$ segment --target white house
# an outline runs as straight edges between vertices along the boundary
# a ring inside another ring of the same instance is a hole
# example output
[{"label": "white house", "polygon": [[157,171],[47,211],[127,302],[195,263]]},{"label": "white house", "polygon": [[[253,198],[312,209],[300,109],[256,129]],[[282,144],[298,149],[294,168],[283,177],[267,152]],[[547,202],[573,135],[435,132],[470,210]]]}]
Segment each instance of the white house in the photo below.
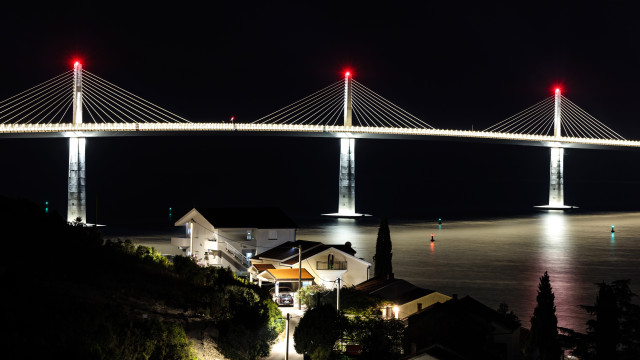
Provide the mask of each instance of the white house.
[{"label": "white house", "polygon": [[283,272],[288,278],[274,276],[276,272],[268,270],[288,269],[297,270],[300,266],[308,276],[303,280],[302,287],[312,281],[331,289],[337,282],[340,278],[340,286],[352,286],[368,279],[371,264],[366,261],[355,256],[355,252],[348,241],[345,245],[326,245],[318,242],[298,240],[294,242],[287,242],[264,252],[250,259],[252,266],[248,269],[252,280],[257,279],[260,285],[265,281],[274,283],[277,285],[282,282],[288,282],[294,290],[298,290],[297,271],[293,271],[295,276],[292,280],[289,272]]},{"label": "white house", "polygon": [[215,266],[230,267],[234,272],[245,273],[250,265],[249,259],[257,254],[287,242],[295,241],[297,225],[279,209],[275,208],[194,208],[177,221],[174,225],[185,227],[185,237],[175,237],[170,240],[172,244],[184,250],[186,255],[195,257],[198,262],[204,266]]}]

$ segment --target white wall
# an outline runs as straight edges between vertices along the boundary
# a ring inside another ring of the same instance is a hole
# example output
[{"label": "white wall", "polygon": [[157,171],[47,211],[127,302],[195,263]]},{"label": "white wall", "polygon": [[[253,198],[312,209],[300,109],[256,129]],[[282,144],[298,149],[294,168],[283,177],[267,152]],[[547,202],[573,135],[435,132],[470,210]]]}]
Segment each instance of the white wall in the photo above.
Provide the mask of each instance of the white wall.
[{"label": "white wall", "polygon": [[451,299],[451,297],[437,292],[432,293],[415,300],[399,305],[399,314],[398,316],[400,319],[405,318],[417,312],[418,310],[418,303],[422,303],[422,310],[438,302],[443,303]]},{"label": "white wall", "polygon": [[[322,285],[327,281],[332,281],[342,273],[341,279],[341,286],[353,286],[367,280],[368,273],[367,269],[371,264],[332,248],[330,248],[322,252],[304,260],[302,266],[310,272],[315,278],[315,283]],[[333,263],[347,261],[347,272],[338,270],[317,270],[317,262],[327,262],[329,253],[335,258]]]},{"label": "white wall", "polygon": [[279,245],[289,241],[293,242],[296,241],[296,229],[258,229],[256,232],[256,254],[259,254],[265,251],[273,248]]}]

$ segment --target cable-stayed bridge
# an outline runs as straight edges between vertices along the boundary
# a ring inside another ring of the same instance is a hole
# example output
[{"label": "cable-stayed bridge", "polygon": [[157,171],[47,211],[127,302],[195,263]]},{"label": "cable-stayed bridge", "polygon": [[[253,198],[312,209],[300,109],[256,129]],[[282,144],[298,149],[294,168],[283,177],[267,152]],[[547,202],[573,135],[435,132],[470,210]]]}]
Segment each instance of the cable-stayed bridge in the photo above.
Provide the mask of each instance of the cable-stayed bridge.
[{"label": "cable-stayed bridge", "polygon": [[341,142],[338,212],[330,215],[349,217],[362,216],[355,211],[355,139],[363,137],[376,138],[398,137],[471,139],[546,146],[551,148],[549,204],[540,207],[555,209],[572,208],[564,204],[563,160],[565,147],[640,147],[640,141],[627,140],[565,97],[556,89],[555,94],[520,112],[480,131],[438,129],[411,114],[355,80],[348,71],[344,79],[252,122],[194,122],[171,112],[82,69],[77,61],[73,69],[0,102],[0,136],[19,137],[38,137],[61,136],[70,138],[68,205],[68,221],[81,217],[86,222],[85,164],[85,150],[86,138],[96,136],[149,135],[168,134],[177,132],[222,133],[230,131],[270,135],[328,136],[339,137]]}]

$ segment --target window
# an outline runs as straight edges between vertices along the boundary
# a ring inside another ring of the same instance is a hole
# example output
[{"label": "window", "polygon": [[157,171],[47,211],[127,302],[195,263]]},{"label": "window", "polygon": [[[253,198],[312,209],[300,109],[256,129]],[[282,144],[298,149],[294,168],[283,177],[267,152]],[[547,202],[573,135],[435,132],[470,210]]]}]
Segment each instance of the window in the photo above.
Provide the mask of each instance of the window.
[{"label": "window", "polygon": [[417,310],[418,312],[422,310],[422,303],[418,303],[417,306]]},{"label": "window", "polygon": [[278,236],[277,231],[275,230],[269,230],[268,239],[269,240],[277,240]]},{"label": "window", "polygon": [[252,231],[253,230],[247,230],[247,238],[246,238],[248,241],[253,240]]}]

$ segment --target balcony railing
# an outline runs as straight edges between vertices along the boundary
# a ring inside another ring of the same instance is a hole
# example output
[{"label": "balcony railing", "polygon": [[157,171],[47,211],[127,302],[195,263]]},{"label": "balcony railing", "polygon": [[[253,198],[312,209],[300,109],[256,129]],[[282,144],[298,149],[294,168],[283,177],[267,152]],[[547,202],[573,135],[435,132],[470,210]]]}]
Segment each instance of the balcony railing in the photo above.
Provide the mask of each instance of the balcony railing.
[{"label": "balcony railing", "polygon": [[244,266],[247,267],[251,266],[251,264],[244,254],[235,248],[227,242],[226,243],[226,250],[234,257]]},{"label": "balcony railing", "polygon": [[347,262],[345,261],[336,261],[332,262],[322,261],[317,261],[316,264],[316,269],[319,270],[347,270]]}]

